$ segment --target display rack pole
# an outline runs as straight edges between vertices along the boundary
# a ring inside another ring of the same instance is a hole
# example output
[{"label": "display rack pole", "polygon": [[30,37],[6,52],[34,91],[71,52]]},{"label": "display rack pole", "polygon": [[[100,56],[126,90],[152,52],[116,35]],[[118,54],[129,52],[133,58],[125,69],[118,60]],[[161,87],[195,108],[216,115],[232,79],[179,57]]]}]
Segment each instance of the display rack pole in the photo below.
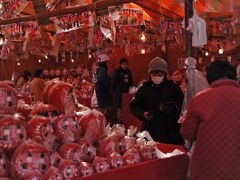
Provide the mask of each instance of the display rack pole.
[{"label": "display rack pole", "polygon": [[[187,29],[188,25],[188,21],[193,15],[193,6],[194,0],[185,0],[185,26]],[[186,57],[193,57],[194,55],[194,48],[192,46],[192,33],[190,31],[186,31]]]}]

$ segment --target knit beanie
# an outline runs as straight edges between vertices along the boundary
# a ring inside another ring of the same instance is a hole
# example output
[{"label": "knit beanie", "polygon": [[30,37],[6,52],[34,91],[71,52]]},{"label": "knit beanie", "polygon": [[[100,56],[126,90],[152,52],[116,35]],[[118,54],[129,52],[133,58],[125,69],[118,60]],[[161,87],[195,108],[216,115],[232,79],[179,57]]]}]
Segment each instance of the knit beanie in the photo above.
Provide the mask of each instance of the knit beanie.
[{"label": "knit beanie", "polygon": [[148,72],[150,73],[154,71],[160,71],[166,73],[167,73],[168,69],[167,71],[167,62],[164,60],[158,57],[155,57],[155,58],[151,60],[148,66],[148,70],[149,68]]}]

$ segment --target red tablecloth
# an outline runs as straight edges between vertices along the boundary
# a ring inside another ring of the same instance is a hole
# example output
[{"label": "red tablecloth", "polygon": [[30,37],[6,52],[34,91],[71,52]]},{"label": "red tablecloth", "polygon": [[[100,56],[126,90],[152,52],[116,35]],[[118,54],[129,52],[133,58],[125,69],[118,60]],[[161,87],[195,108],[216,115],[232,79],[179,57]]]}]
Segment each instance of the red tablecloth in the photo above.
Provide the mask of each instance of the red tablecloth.
[{"label": "red tablecloth", "polygon": [[[79,177],[74,179],[79,180],[144,180],[142,179],[151,180],[186,180],[187,178],[187,172],[189,159],[186,154],[182,154],[184,155],[180,155],[168,158],[162,159],[158,159],[150,161],[139,163],[135,165],[125,167],[100,174],[96,174],[92,176],[84,178]],[[176,148],[181,150],[183,149],[179,146],[170,145],[164,144],[159,144],[158,147],[161,151],[165,152],[171,152]]]},{"label": "red tablecloth", "polygon": [[135,94],[124,93],[123,96],[122,108],[122,112],[123,124],[127,127],[131,126],[129,125],[133,125],[135,126],[140,130],[142,126],[142,125],[141,121],[137,119],[134,115],[133,116],[129,107],[129,104],[131,100],[134,95]]}]

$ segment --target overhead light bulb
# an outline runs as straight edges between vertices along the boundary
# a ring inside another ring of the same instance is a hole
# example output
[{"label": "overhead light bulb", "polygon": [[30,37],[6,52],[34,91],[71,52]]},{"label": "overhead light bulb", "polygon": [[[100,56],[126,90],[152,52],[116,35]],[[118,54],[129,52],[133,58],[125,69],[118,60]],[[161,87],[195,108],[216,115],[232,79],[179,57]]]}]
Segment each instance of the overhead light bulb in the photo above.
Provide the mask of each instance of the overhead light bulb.
[{"label": "overhead light bulb", "polygon": [[209,56],[209,53],[207,52],[204,54],[207,56]]},{"label": "overhead light bulb", "polygon": [[71,59],[71,62],[74,63],[75,62],[74,59]]},{"label": "overhead light bulb", "polygon": [[48,59],[48,56],[46,54],[45,59]]},{"label": "overhead light bulb", "polygon": [[39,59],[38,62],[41,63],[41,59]]},{"label": "overhead light bulb", "polygon": [[224,51],[221,47],[219,50],[219,54],[223,54]]},{"label": "overhead light bulb", "polygon": [[142,49],[141,50],[141,54],[145,54],[146,50],[144,48]]},{"label": "overhead light bulb", "polygon": [[19,67],[21,65],[19,61],[17,64]]},{"label": "overhead light bulb", "polygon": [[140,37],[141,41],[143,41],[143,43],[146,39],[146,37],[144,33],[142,33]]},{"label": "overhead light bulb", "polygon": [[89,53],[88,58],[91,59],[92,57],[91,53],[90,55]]}]

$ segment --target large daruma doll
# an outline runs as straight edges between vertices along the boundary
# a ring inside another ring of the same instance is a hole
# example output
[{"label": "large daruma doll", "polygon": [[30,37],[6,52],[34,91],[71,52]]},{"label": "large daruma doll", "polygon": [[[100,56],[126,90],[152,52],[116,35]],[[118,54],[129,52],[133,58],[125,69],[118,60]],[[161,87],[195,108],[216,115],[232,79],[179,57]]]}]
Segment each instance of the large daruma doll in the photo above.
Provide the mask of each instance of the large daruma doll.
[{"label": "large daruma doll", "polygon": [[75,113],[77,106],[77,101],[74,94],[73,90],[73,86],[70,84],[62,82],[59,82],[54,85],[53,85],[49,91],[48,98],[48,103],[53,105],[62,113],[69,115],[71,115]]},{"label": "large daruma doll", "polygon": [[28,123],[27,127],[29,135],[33,140],[43,145],[50,151],[54,150],[57,144],[57,138],[54,133],[54,128],[52,123],[51,122],[50,118],[38,116],[33,117]]},{"label": "large daruma doll", "polygon": [[45,87],[43,91],[43,102],[46,104],[50,103],[48,102],[49,94],[49,93],[52,87],[56,84],[60,82],[58,79],[54,79],[52,80],[47,82]]},{"label": "large daruma doll", "polygon": [[80,138],[81,132],[81,128],[78,123],[75,116],[60,115],[56,120],[55,127],[55,132],[58,138],[64,143],[74,142],[78,140]]},{"label": "large daruma doll", "polygon": [[19,146],[19,147],[14,153],[10,163],[11,167],[11,169],[10,169],[12,177],[18,177],[19,179],[27,177],[34,172],[44,174],[50,166],[50,160],[49,156],[48,151],[45,147],[35,141],[29,140]]},{"label": "large daruma doll", "polygon": [[105,129],[107,124],[107,121],[104,115],[100,112],[94,109],[95,110],[88,111],[80,118],[79,122],[80,124],[85,138],[92,142],[92,143],[97,142],[104,137],[105,133]]},{"label": "large daruma doll", "polygon": [[26,140],[27,136],[25,128],[23,122],[16,117],[15,116],[7,115],[5,116],[0,116],[0,148],[4,149],[6,152],[10,152],[16,149],[20,144]]}]

